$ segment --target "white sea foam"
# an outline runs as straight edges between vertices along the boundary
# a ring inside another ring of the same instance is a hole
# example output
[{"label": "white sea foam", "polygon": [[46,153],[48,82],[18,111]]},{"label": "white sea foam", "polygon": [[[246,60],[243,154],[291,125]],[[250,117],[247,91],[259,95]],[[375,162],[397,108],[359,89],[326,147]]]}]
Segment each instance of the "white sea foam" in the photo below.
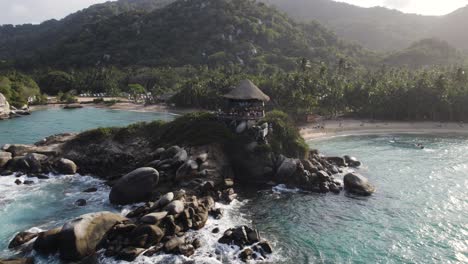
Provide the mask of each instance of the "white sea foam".
[{"label": "white sea foam", "polygon": [[289,188],[284,184],[280,184],[278,185],[273,187],[272,190],[273,192],[278,193],[297,193],[301,191],[299,188]]},{"label": "white sea foam", "polygon": [[[89,176],[71,175],[47,175],[51,178],[47,180],[40,180],[36,178],[29,178],[24,175],[18,178],[13,175],[0,178],[0,201],[5,201],[6,205],[20,202],[25,206],[35,207],[35,201],[30,205],[24,204],[30,195],[43,193],[49,195],[53,192],[58,192],[57,196],[63,195],[60,201],[61,208],[56,215],[47,216],[47,221],[37,226],[22,229],[32,232],[38,232],[59,226],[65,222],[83,213],[112,210],[125,215],[135,207],[143,204],[136,204],[118,209],[109,205],[108,196],[110,189],[103,181]],[[216,207],[223,209],[225,215],[220,219],[209,218],[204,228],[197,231],[190,231],[186,233],[188,239],[198,238],[203,246],[196,250],[194,255],[190,257],[163,254],[150,257],[140,256],[133,263],[145,264],[162,263],[204,263],[208,264],[227,263],[243,263],[238,258],[241,248],[218,243],[225,230],[241,225],[251,225],[251,221],[240,210],[249,200],[241,201],[235,200],[229,205],[216,203]],[[44,257],[32,253],[38,264],[53,263],[60,263],[57,256]],[[125,261],[117,261],[111,258],[106,258],[100,253],[99,263],[120,264],[129,263]],[[82,208],[75,207],[73,203],[78,198],[87,199],[88,205]],[[33,185],[17,185],[13,182],[17,179],[34,181]],[[90,187],[96,187],[99,191],[92,193],[85,193],[81,191]],[[276,186],[277,191],[299,191],[288,189],[284,186]],[[219,227],[219,233],[215,234],[211,231]],[[271,257],[275,259],[281,258],[278,254]],[[3,205],[0,205],[0,210],[5,209]],[[5,200],[8,196],[12,200]],[[51,199],[56,197],[52,195]],[[8,236],[7,240],[12,238]]]}]

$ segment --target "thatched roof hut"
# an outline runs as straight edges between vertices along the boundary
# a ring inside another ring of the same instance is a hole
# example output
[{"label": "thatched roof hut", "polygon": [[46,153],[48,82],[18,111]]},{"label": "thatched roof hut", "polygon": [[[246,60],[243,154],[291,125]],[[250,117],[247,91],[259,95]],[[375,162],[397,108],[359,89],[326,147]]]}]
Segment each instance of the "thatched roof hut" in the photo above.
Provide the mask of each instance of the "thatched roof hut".
[{"label": "thatched roof hut", "polygon": [[239,85],[230,92],[228,94],[224,95],[224,99],[225,98],[233,100],[247,100],[245,101],[252,100],[256,100],[264,102],[266,102],[270,101],[270,97],[265,94],[254,84],[249,80],[243,80]]}]

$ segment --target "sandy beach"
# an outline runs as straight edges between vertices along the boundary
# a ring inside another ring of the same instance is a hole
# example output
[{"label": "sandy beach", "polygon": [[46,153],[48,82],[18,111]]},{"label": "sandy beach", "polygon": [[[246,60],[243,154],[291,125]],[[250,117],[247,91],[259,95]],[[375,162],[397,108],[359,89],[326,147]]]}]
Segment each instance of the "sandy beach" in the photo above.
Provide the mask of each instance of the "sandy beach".
[{"label": "sandy beach", "polygon": [[460,123],[438,122],[412,122],[380,121],[376,121],[349,119],[343,120],[327,120],[311,124],[303,125],[299,126],[301,135],[308,141],[312,140],[335,137],[337,136],[360,135],[387,134],[463,134],[468,135],[468,124]]},{"label": "sandy beach", "polygon": [[[114,100],[120,102],[110,105],[103,104],[101,103],[97,104],[92,101],[98,97],[78,97],[78,103],[84,107],[107,108],[105,109],[118,110],[130,111],[139,112],[168,112],[176,114],[183,114],[198,111],[197,109],[187,108],[178,108],[170,106],[166,104],[145,105],[141,104],[137,104],[132,102],[127,99],[118,97],[106,97],[104,101],[110,101]],[[35,111],[44,109],[57,108],[63,108],[66,104],[57,103],[53,103],[53,104],[30,106],[30,111]]]}]

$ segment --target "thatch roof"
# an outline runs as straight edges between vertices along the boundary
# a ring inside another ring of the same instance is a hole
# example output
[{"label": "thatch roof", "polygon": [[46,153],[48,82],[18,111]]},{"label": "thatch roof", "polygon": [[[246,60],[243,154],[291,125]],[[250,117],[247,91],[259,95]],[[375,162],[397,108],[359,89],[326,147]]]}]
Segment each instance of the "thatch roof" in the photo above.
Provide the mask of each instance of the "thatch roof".
[{"label": "thatch roof", "polygon": [[232,99],[237,100],[257,100],[267,102],[270,100],[270,97],[265,94],[254,84],[249,80],[243,80],[239,85],[230,92],[228,94],[224,95],[224,98]]}]

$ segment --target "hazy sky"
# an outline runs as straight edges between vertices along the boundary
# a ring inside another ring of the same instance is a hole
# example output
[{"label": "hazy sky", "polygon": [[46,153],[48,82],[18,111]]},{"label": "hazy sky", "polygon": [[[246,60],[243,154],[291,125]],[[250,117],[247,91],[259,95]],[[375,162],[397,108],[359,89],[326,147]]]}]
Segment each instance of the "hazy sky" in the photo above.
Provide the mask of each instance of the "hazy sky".
[{"label": "hazy sky", "polygon": [[[87,7],[93,4],[98,3],[106,2],[106,0],[0,0],[0,24],[11,24],[34,23],[39,23],[45,20],[53,18],[59,19],[71,13]],[[374,6],[384,6],[400,10],[404,12],[416,13],[430,15],[440,15],[449,13],[460,7],[464,6],[468,4],[468,0],[338,0],[340,1],[367,7]]]},{"label": "hazy sky", "polygon": [[397,9],[406,13],[414,13],[428,15],[442,15],[447,14],[461,7],[468,5],[468,0],[338,0],[336,1],[344,2],[365,7],[384,6],[390,8]]}]

